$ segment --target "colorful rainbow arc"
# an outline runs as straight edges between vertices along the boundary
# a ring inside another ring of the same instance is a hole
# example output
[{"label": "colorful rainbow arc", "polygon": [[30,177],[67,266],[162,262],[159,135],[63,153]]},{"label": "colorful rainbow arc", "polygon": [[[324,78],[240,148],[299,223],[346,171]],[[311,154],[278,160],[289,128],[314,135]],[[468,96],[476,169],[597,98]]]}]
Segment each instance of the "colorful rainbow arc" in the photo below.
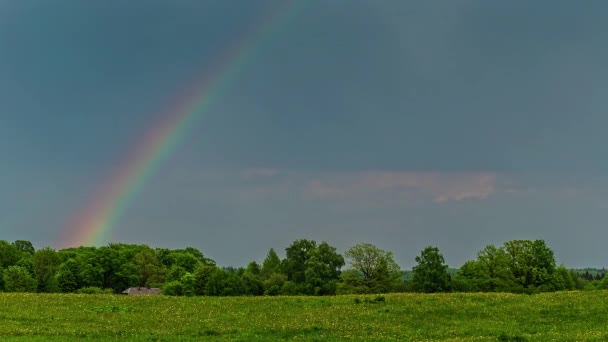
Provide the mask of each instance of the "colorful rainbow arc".
[{"label": "colorful rainbow arc", "polygon": [[62,247],[69,247],[101,244],[105,241],[129,206],[150,178],[154,175],[161,165],[172,153],[187,134],[196,119],[204,113],[212,102],[220,96],[223,89],[237,77],[244,64],[253,57],[254,51],[264,36],[269,34],[281,18],[287,18],[295,13],[295,1],[285,0],[282,5],[274,9],[250,31],[246,34],[216,59],[211,68],[206,68],[206,72],[189,90],[186,94],[182,94],[174,107],[163,115],[161,120],[156,124],[136,143],[119,169],[93,198],[90,205],[82,212],[78,213],[75,218],[71,219],[59,242]]}]

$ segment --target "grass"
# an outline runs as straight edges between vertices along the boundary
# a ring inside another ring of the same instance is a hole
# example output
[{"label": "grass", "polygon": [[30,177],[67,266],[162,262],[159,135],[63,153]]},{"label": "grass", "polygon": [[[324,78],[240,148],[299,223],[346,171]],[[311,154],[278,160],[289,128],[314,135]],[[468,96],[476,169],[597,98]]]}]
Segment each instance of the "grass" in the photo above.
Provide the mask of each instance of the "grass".
[{"label": "grass", "polygon": [[0,340],[5,341],[125,340],[142,341],[188,341],[211,340],[258,341],[293,339],[300,340],[391,340],[414,341],[608,341],[608,292],[604,291],[548,293],[530,296],[524,295],[488,293],[482,294],[394,294],[379,296],[291,297],[172,297],[162,296],[134,297],[113,295],[41,294],[18,294],[0,293]]}]

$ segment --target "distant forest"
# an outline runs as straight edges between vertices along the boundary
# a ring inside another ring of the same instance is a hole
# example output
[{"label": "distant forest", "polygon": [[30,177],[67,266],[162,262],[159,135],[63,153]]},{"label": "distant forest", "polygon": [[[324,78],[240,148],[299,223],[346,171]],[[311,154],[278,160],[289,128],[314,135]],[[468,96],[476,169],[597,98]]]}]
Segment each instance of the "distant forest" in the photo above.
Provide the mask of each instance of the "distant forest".
[{"label": "distant forest", "polygon": [[188,247],[181,249],[153,248],[147,245],[114,243],[101,247],[82,247],[57,250],[47,247],[36,250],[30,241],[18,240],[11,243],[0,239],[0,291],[9,292],[114,293],[120,293],[130,287],[159,287],[165,295],[201,296],[322,295],[402,292],[507,292],[532,294],[551,291],[608,289],[607,269],[591,269],[573,270],[556,264],[553,252],[543,240],[511,240],[498,247],[490,244],[477,253],[477,259],[465,262],[459,269],[449,269],[438,247],[427,247],[415,258],[416,264],[411,271],[402,271],[395,261],[392,253],[367,243],[357,244],[341,254],[332,246],[325,242],[301,239],[295,241],[285,249],[285,258],[281,259],[271,247],[262,263],[252,261],[245,267],[220,267],[196,248]]}]

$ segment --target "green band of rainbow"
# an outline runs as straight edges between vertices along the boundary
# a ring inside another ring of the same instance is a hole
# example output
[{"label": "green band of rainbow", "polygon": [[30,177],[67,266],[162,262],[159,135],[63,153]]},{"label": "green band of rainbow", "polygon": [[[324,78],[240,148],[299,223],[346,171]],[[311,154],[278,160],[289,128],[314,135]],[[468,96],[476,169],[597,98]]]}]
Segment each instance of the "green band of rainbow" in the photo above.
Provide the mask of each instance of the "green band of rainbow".
[{"label": "green band of rainbow", "polygon": [[189,90],[185,95],[181,95],[175,106],[164,115],[160,122],[156,123],[132,149],[119,169],[93,198],[90,205],[82,212],[78,213],[75,218],[71,219],[58,244],[62,247],[71,247],[85,245],[96,245],[105,243],[120,219],[147,181],[156,173],[160,166],[172,153],[194,124],[195,120],[205,113],[212,102],[221,96],[223,89],[236,79],[243,66],[254,57],[255,51],[263,38],[272,32],[280,18],[288,18],[293,14],[295,1],[285,0],[282,5],[274,9],[251,30],[244,35],[221,55],[216,58],[217,62],[206,68],[203,76]]}]

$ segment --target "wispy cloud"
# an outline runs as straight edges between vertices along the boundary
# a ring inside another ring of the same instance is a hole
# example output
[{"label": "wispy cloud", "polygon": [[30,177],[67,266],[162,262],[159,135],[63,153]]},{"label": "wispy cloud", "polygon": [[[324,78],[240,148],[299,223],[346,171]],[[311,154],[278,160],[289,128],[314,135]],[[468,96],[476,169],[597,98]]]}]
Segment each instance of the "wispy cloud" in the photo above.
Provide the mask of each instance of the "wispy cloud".
[{"label": "wispy cloud", "polygon": [[308,182],[304,189],[304,193],[306,196],[326,199],[333,198],[342,198],[348,193],[342,187],[329,184],[317,179]]},{"label": "wispy cloud", "polygon": [[375,171],[373,172],[362,172],[335,174],[309,181],[305,187],[304,192],[307,196],[323,199],[351,199],[374,198],[384,195],[400,198],[409,197],[430,199],[438,204],[452,201],[473,200],[478,200],[487,198],[496,192],[496,175],[492,173],[452,173],[430,172],[405,172]]},{"label": "wispy cloud", "polygon": [[[363,205],[398,205],[422,201],[440,204],[451,202],[486,199],[500,192],[510,193],[511,189],[519,189],[515,184],[510,184],[509,179],[490,172],[419,172],[397,171],[306,171],[290,169],[268,168],[246,168],[235,171],[224,170],[210,173],[197,172],[193,180],[181,173],[178,177],[185,191],[190,191],[195,183],[205,184],[206,189],[214,188],[221,189],[228,196],[236,195],[239,199],[248,201],[267,200],[290,200],[297,199],[356,202]],[[176,187],[175,182],[170,185]],[[189,179],[186,183],[183,179]]]}]

